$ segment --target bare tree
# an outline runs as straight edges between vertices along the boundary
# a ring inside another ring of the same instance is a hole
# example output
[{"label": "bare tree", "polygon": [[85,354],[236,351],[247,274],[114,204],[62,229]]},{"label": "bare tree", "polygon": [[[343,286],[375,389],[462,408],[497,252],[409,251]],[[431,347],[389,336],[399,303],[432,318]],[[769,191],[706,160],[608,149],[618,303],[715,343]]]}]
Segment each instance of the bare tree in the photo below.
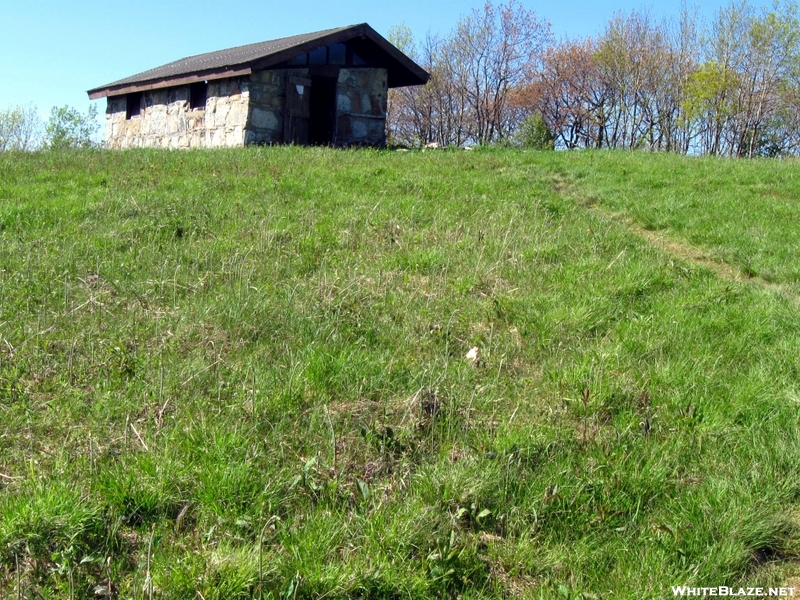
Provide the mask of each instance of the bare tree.
[{"label": "bare tree", "polygon": [[530,83],[519,87],[514,97],[514,102],[531,114],[539,113],[554,135],[557,147],[569,149],[601,146],[605,125],[602,119],[607,98],[594,58],[597,49],[594,41],[588,39],[582,42],[565,41],[547,50],[537,71],[530,74]]},{"label": "bare tree", "polygon": [[487,144],[506,138],[511,135],[520,117],[511,101],[512,94],[532,70],[531,65],[539,60],[551,37],[549,24],[537,18],[534,12],[518,7],[513,0],[509,4],[496,7],[487,1],[484,7],[461,19],[452,35],[444,40],[429,35],[419,47],[406,27],[395,28],[389,36],[392,41],[429,71],[431,77],[425,88],[406,88],[392,91],[390,98],[390,113],[387,126],[390,140],[415,145],[435,142],[441,145],[462,145],[468,142]]},{"label": "bare tree", "polygon": [[[569,149],[582,147],[637,149],[749,157],[800,152],[800,21],[794,0],[776,0],[771,8],[756,9],[746,0],[736,0],[720,10],[707,28],[700,23],[696,12],[683,7],[679,18],[655,23],[646,10],[614,15],[600,36],[582,41],[567,40],[553,43],[548,24],[512,2],[496,7],[489,2],[460,20],[452,35],[445,39],[428,37],[420,47],[407,44],[432,75],[427,87],[393,92],[389,136],[404,143],[454,145],[470,142],[489,144],[509,138],[524,119],[536,117],[554,137],[556,147]],[[406,31],[405,42],[414,39]]]},{"label": "bare tree", "polygon": [[473,134],[476,142],[484,144],[508,137],[516,124],[513,120],[514,111],[510,109],[510,100],[513,90],[524,83],[532,65],[538,63],[551,39],[550,24],[539,19],[534,12],[515,5],[513,0],[509,4],[495,7],[489,2],[460,21],[449,46],[455,68],[452,75],[460,91],[464,93],[470,109],[474,128]]}]

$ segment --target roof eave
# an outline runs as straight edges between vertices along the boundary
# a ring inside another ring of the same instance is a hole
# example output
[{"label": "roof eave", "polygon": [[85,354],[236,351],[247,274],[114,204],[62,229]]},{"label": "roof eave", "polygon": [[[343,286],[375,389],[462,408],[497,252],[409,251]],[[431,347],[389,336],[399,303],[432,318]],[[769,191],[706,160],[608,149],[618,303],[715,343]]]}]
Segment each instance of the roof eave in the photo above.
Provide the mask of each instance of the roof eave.
[{"label": "roof eave", "polygon": [[247,75],[287,61],[297,55],[311,51],[323,44],[330,45],[359,38],[368,39],[381,49],[398,67],[389,69],[389,87],[397,87],[425,84],[429,78],[428,73],[374,30],[366,22],[310,39],[303,43],[291,46],[262,58],[223,67],[186,74],[152,79],[116,85],[107,85],[92,89],[87,92],[91,100],[131,93],[154,90],[204,81]]},{"label": "roof eave", "polygon": [[247,64],[243,64],[222,68],[196,72],[192,74],[161,78],[140,82],[115,86],[108,86],[92,89],[87,92],[91,100],[143,91],[147,91],[200,82],[247,75],[252,73],[251,67]]},{"label": "roof eave", "polygon": [[[399,81],[389,82],[389,87],[399,87],[411,85],[424,85],[428,80],[430,75],[368,25],[363,23],[332,34],[303,43],[254,61],[250,63],[253,71],[263,70],[286,61],[300,54],[312,51],[322,44],[329,45],[346,42],[358,38],[368,39],[374,43],[399,64],[400,68],[408,72],[407,76],[400,77]],[[391,75],[389,79],[394,79]]]},{"label": "roof eave", "polygon": [[407,78],[404,77],[393,86],[391,81],[389,87],[400,87],[414,85],[422,85],[426,84],[430,77],[429,73],[423,69],[405,54],[384,38],[366,23],[362,25],[364,30],[362,35],[366,36],[399,63],[405,69],[409,72],[411,76]]}]

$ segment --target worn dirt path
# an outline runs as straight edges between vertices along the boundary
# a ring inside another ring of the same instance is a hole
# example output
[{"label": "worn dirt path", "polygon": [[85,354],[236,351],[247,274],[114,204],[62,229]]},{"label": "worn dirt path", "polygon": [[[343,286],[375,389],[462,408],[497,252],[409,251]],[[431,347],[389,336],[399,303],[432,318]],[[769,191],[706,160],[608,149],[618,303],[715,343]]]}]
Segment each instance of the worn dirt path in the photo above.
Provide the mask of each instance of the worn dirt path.
[{"label": "worn dirt path", "polygon": [[759,276],[753,276],[743,273],[738,267],[711,258],[702,250],[683,242],[674,240],[659,232],[645,229],[626,216],[607,212],[595,205],[589,208],[625,225],[628,229],[651,244],[676,258],[695,265],[709,269],[722,279],[737,282],[746,282],[778,293],[800,308],[800,294],[789,286],[782,284],[768,281]]},{"label": "worn dirt path", "polygon": [[745,282],[777,292],[800,308],[800,293],[789,286],[768,281],[758,276],[752,276],[745,273],[735,266],[712,258],[704,251],[685,242],[676,240],[661,232],[646,229],[624,214],[608,211],[596,203],[588,201],[580,195],[571,183],[559,178],[554,180],[553,186],[557,193],[567,196],[574,200],[577,204],[590,211],[603,216],[623,225],[632,232],[654,246],[677,259],[711,270],[721,279],[737,282]]}]

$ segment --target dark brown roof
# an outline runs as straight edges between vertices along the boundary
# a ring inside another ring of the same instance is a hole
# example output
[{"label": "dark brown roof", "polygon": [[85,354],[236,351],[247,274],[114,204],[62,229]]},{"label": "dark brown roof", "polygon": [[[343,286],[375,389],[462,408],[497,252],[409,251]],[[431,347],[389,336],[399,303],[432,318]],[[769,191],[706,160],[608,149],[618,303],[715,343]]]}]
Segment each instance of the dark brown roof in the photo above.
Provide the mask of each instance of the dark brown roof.
[{"label": "dark brown roof", "polygon": [[198,81],[244,75],[272,66],[319,47],[359,39],[371,45],[377,59],[388,71],[389,88],[427,83],[429,75],[420,67],[366,24],[355,25],[293,36],[187,57],[87,91],[91,100],[133,92],[174,86]]}]

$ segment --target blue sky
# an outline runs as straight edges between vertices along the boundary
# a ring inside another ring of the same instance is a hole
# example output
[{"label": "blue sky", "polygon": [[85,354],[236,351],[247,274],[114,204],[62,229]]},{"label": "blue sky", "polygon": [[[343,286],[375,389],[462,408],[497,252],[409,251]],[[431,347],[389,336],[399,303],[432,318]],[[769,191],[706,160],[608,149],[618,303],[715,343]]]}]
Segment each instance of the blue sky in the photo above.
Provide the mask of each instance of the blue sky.
[{"label": "blue sky", "polygon": [[[267,0],[193,0],[182,2],[167,0],[139,0],[132,2],[101,0],[0,0],[2,31],[0,35],[0,110],[19,105],[35,105],[44,119],[53,106],[70,105],[84,112],[90,104],[86,90],[189,55],[301,33],[363,22],[367,22],[385,37],[393,25],[405,23],[419,39],[428,32],[446,34],[453,29],[459,17],[482,5],[483,0],[403,0],[396,2],[357,0],[334,2],[319,0],[299,0],[292,3]],[[520,4],[550,22],[556,37],[585,37],[599,33],[615,12],[648,9],[654,17],[678,16],[681,0],[669,0],[646,5],[638,0],[517,0]],[[728,4],[728,0],[711,0],[698,5],[703,16],[711,16],[717,7]],[[104,114],[106,104],[104,100],[97,102],[98,113]]]}]

